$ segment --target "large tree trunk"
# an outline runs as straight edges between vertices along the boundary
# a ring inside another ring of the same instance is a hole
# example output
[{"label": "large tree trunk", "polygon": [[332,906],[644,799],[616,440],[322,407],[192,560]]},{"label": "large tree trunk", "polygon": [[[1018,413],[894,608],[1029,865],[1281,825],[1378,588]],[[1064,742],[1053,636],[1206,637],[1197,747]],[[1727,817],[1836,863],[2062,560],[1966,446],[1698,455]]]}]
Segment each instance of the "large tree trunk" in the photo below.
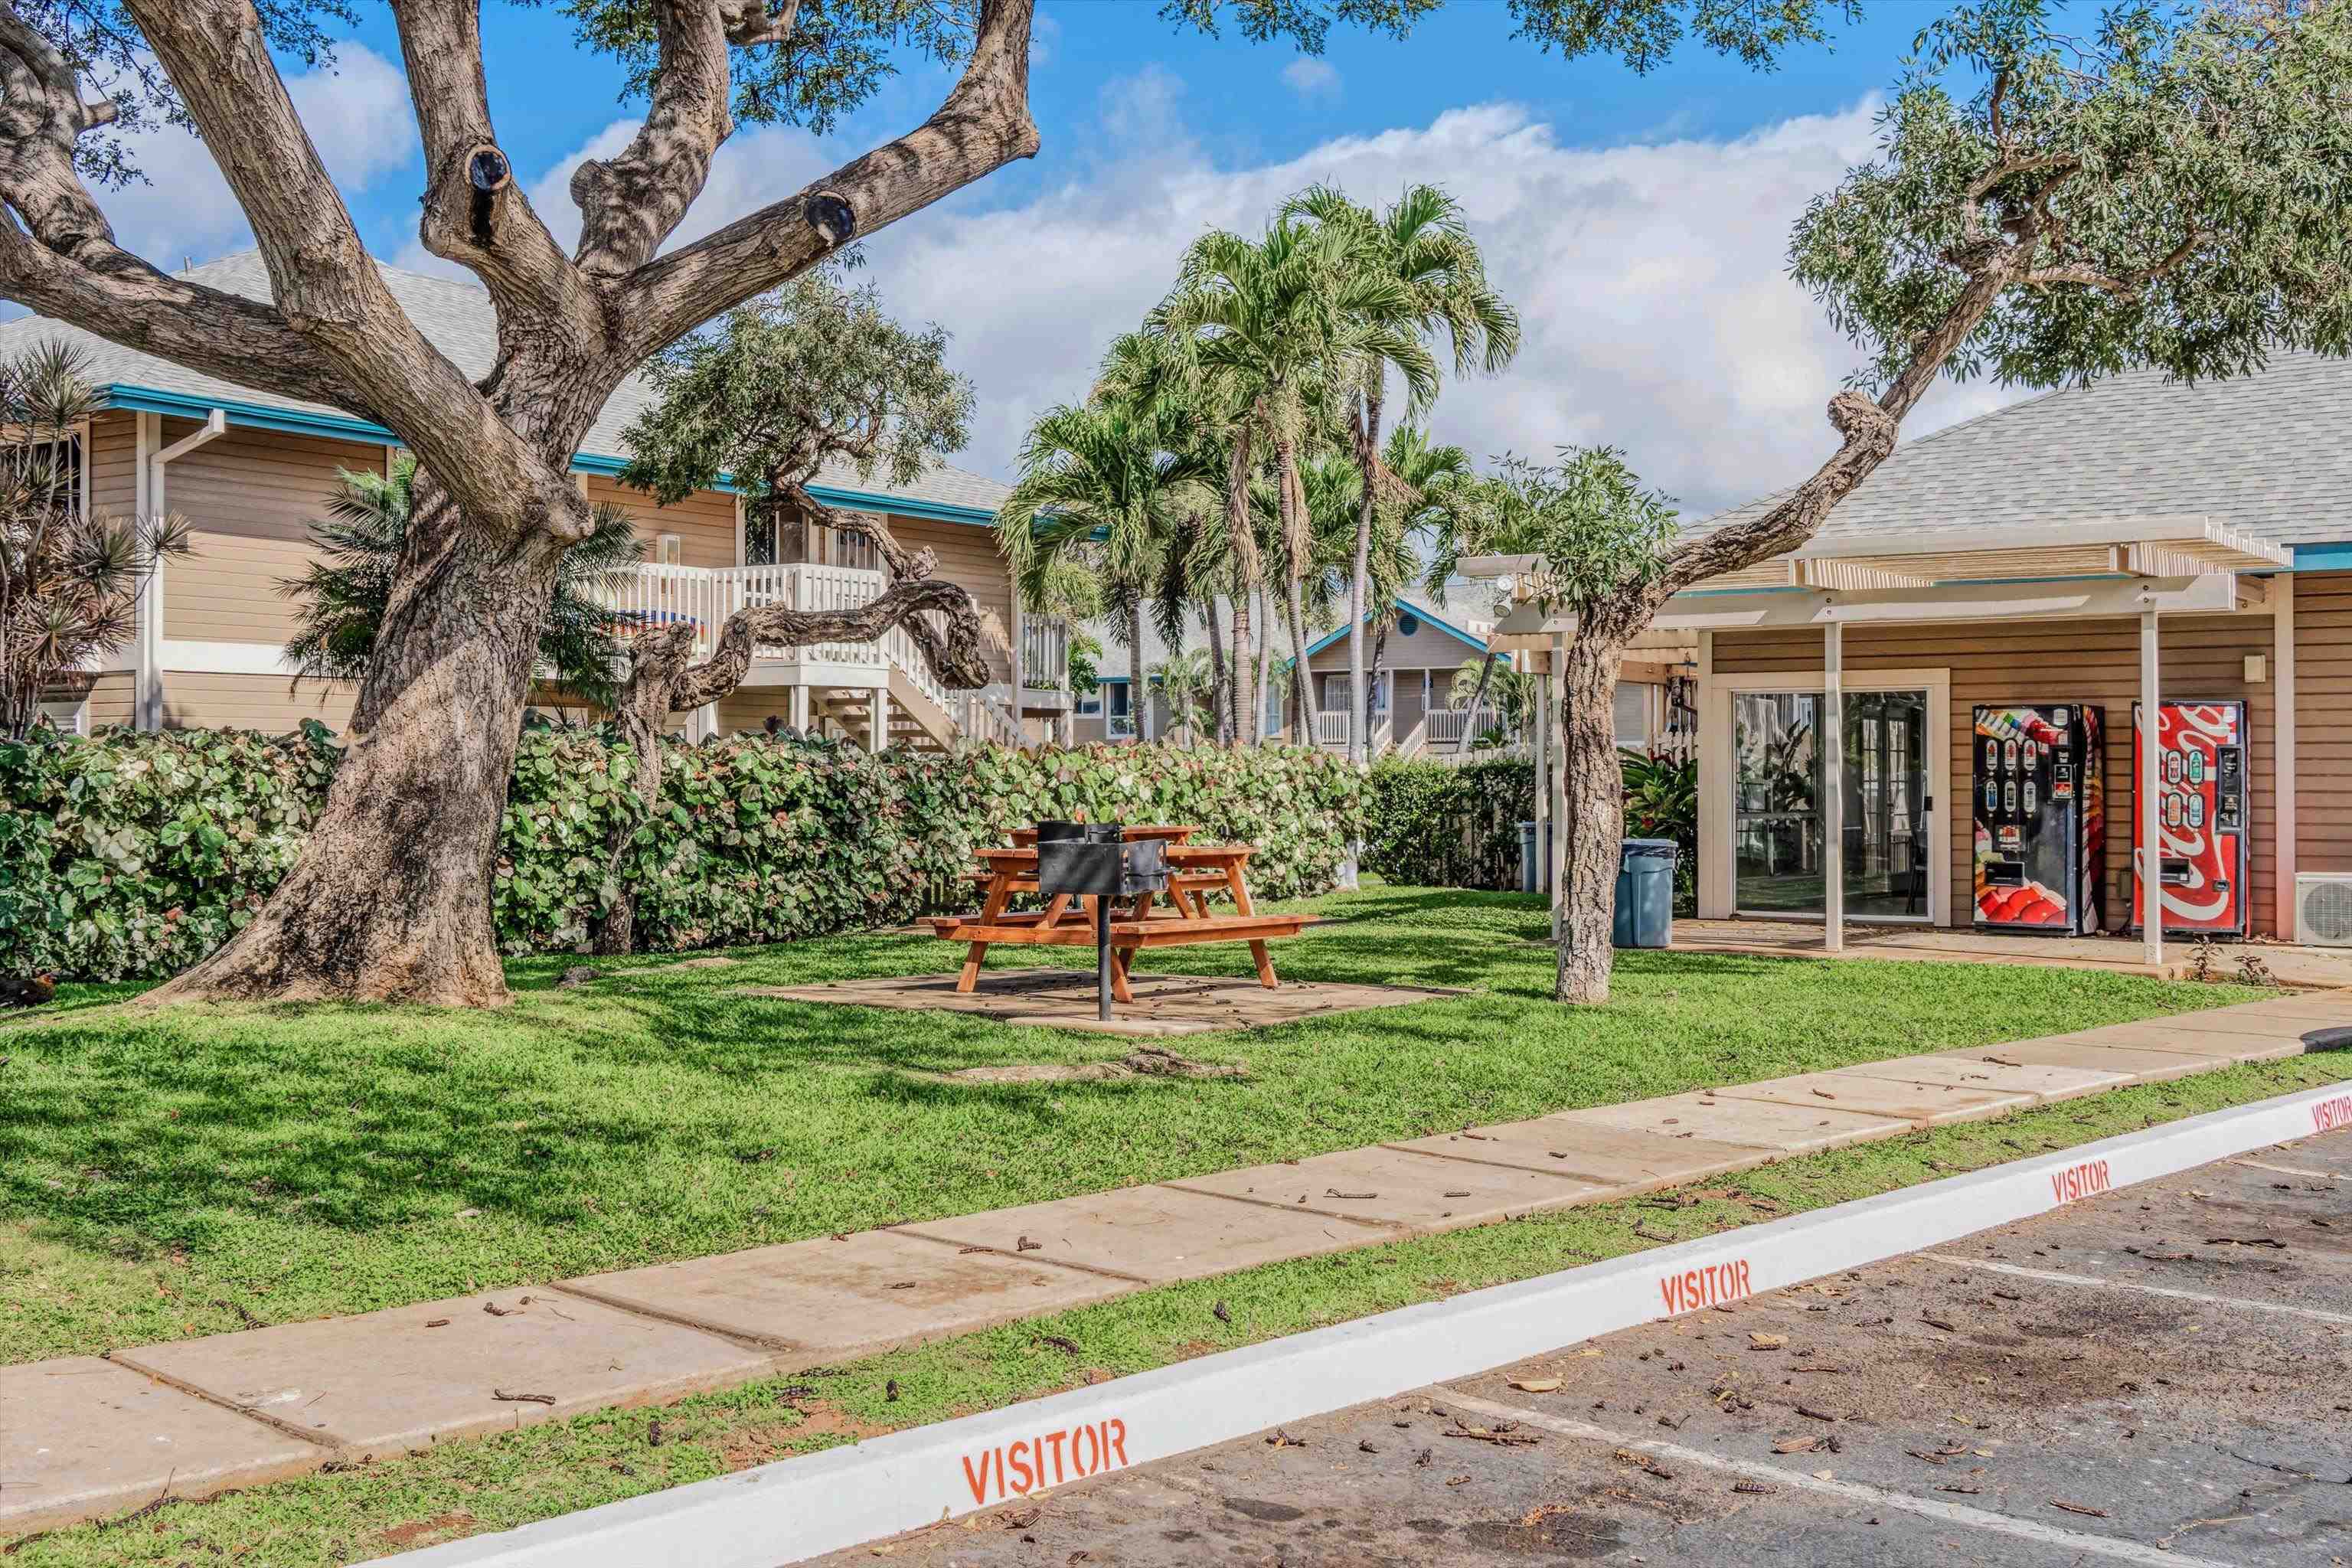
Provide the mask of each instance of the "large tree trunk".
[{"label": "large tree trunk", "polygon": [[1370,546],[1377,496],[1377,465],[1379,429],[1382,416],[1381,389],[1376,384],[1365,389],[1360,426],[1354,432],[1356,454],[1363,489],[1357,521],[1350,583],[1349,668],[1359,717],[1351,721],[1350,758],[1360,763],[1370,761],[1371,710],[1364,649],[1364,621],[1367,606]]},{"label": "large tree trunk", "polygon": [[1139,601],[1130,599],[1124,607],[1129,653],[1129,688],[1133,722],[1130,744],[1142,744],[1150,739],[1150,699],[1144,663]]},{"label": "large tree trunk", "polygon": [[1315,728],[1310,686],[1307,669],[1303,583],[1310,554],[1309,524],[1297,477],[1296,443],[1286,435],[1276,438],[1276,477],[1279,517],[1284,538],[1286,604],[1292,650],[1290,689],[1304,739],[1308,743],[1320,744]]},{"label": "large tree trunk", "polygon": [[[1266,675],[1265,651],[1272,647],[1265,626],[1253,626],[1251,596],[1262,581],[1262,565],[1250,507],[1249,480],[1252,468],[1253,435],[1246,422],[1236,432],[1229,463],[1225,518],[1234,571],[1233,616],[1233,658],[1241,689],[1236,692],[1236,709],[1252,714],[1248,738],[1253,744],[1259,739],[1255,714],[1260,710]],[[1254,670],[1250,660],[1254,628],[1261,640],[1261,657]]]},{"label": "large tree trunk", "polygon": [[549,538],[520,559],[488,549],[475,531],[434,524],[429,512],[452,504],[444,496],[425,502],[411,541],[455,540],[445,557],[411,559],[375,644],[342,760],[299,862],[250,923],[205,961],[142,998],[156,1003],[203,998],[350,998],[461,1005],[496,1005],[507,998],[491,914],[496,847],[538,646],[539,616],[487,613],[485,606],[546,605],[561,552]]},{"label": "large tree trunk", "polygon": [[1253,693],[1254,706],[1251,721],[1254,740],[1262,737],[1263,709],[1271,689],[1271,668],[1274,642],[1271,633],[1272,613],[1269,599],[1261,592],[1257,596],[1257,604],[1263,626]]},{"label": "large tree trunk", "polygon": [[1230,717],[1231,680],[1225,658],[1223,636],[1218,625],[1213,594],[1202,613],[1211,664],[1212,731],[1216,744],[1230,744]]},{"label": "large tree trunk", "polygon": [[1477,716],[1486,700],[1496,667],[1495,660],[1490,655],[1482,663],[1477,682],[1465,719],[1463,731],[1457,742],[1457,754],[1468,755],[1474,748]]},{"label": "large tree trunk", "polygon": [[1567,864],[1559,895],[1565,898],[1565,918],[1558,948],[1556,999],[1570,1003],[1601,1003],[1608,1000],[1612,968],[1615,885],[1622,836],[1622,775],[1614,738],[1613,697],[1624,641],[1581,634],[1570,643],[1560,686],[1564,742],[1560,763],[1564,790]]},{"label": "large tree trunk", "polygon": [[[1377,684],[1385,657],[1385,646],[1390,627],[1390,618],[1384,616],[1377,628],[1370,665],[1370,679],[1375,684],[1361,689],[1360,701],[1361,720],[1366,736],[1371,735],[1374,723]],[[1371,760],[1368,743],[1365,756],[1361,760],[1367,762]],[[1395,706],[1391,700],[1391,714]]]}]

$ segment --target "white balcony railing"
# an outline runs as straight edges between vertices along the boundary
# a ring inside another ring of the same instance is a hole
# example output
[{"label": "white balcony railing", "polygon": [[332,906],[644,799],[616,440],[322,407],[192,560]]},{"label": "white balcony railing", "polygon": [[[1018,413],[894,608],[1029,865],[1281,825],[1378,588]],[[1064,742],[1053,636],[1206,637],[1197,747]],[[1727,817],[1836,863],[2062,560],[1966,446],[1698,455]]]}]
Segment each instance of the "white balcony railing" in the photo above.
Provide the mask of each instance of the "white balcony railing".
[{"label": "white balcony railing", "polygon": [[1478,710],[1474,720],[1469,709],[1432,709],[1424,717],[1424,740],[1428,746],[1450,749],[1460,745],[1467,722],[1475,746],[1476,737],[1493,730],[1505,728],[1503,718],[1499,711],[1492,708]]},{"label": "white balcony railing", "polygon": [[[805,611],[853,610],[881,595],[888,583],[881,571],[802,563],[709,568],[641,563],[610,596],[613,609],[653,624],[693,623],[698,656],[710,653],[728,618],[740,609],[781,605]],[[911,637],[899,626],[878,641],[819,643],[794,647],[758,646],[753,652],[759,660],[803,667],[831,666],[845,677],[866,673],[879,687],[894,670],[975,737],[1017,743],[1019,725],[1003,711],[1004,704],[982,693],[951,692],[939,682]]]},{"label": "white balcony railing", "polygon": [[1058,618],[1047,616],[1024,616],[1022,622],[1020,655],[1021,682],[1024,689],[1056,689],[1063,686],[1068,671],[1069,632],[1066,623]]}]

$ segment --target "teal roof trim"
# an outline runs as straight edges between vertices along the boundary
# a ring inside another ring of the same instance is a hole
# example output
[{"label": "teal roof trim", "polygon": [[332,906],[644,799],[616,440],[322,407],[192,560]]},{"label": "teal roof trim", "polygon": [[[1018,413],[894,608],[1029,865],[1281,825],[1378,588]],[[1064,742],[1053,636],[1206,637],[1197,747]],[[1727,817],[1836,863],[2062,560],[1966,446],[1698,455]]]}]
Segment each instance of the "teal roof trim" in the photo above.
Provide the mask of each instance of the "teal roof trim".
[{"label": "teal roof trim", "polygon": [[[343,416],[194,396],[124,384],[110,384],[99,389],[100,399],[107,407],[202,420],[218,407],[231,424],[255,428],[391,446],[400,444],[397,436],[380,425]],[[993,525],[995,514],[986,510],[821,484],[807,486],[812,496],[827,505],[923,520],[981,526]],[[583,453],[573,455],[572,471],[614,478],[625,465],[625,458]],[[715,489],[733,493],[738,488],[730,477],[723,476]]]},{"label": "teal roof trim", "polygon": [[[1399,607],[1401,613],[1412,615],[1425,624],[1444,631],[1477,652],[1487,652],[1487,644],[1483,640],[1447,622],[1441,617],[1418,605],[1402,604]],[[1337,641],[1349,629],[1344,623],[1307,647],[1306,657],[1310,658]],[[1369,611],[1366,619],[1368,624],[1370,617]]]}]

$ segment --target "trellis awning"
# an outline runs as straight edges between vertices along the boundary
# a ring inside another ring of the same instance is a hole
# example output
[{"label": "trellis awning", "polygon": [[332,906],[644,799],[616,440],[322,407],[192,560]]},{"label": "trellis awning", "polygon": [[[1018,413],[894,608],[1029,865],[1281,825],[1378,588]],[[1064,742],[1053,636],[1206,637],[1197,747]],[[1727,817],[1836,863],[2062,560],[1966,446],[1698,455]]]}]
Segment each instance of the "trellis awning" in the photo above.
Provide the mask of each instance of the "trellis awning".
[{"label": "trellis awning", "polygon": [[[1670,599],[1645,636],[1685,642],[1696,632],[1843,621],[1987,620],[2233,610],[2262,600],[2263,587],[2247,578],[2290,568],[2289,548],[2200,515],[2155,515],[2055,528],[1934,526],[1892,532],[1820,535],[1794,552],[1713,579]],[[1549,646],[1552,637],[1575,630],[1574,614],[1524,601],[1498,624],[1496,647]],[[1538,556],[1486,556],[1461,563],[1465,574],[1524,576],[1538,568]]]}]

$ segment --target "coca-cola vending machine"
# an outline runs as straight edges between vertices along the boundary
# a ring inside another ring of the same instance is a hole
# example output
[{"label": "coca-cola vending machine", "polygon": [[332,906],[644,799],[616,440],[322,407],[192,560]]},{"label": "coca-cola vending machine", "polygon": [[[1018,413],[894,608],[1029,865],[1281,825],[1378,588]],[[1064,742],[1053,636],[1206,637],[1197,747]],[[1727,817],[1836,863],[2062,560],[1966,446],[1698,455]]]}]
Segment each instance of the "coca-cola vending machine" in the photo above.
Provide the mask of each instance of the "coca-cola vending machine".
[{"label": "coca-cola vending machine", "polygon": [[1979,930],[2087,935],[2099,930],[2105,849],[2104,710],[2097,707],[2063,703],[1975,707],[1972,796],[1975,927]]},{"label": "coca-cola vending machine", "polygon": [[[2158,856],[2154,881],[2160,889],[2164,935],[2244,937],[2248,930],[2249,826],[2245,760],[2248,731],[2243,701],[2162,701],[2158,704],[2158,744],[2161,784],[2157,799]],[[2145,811],[2134,810],[2134,930],[2144,930],[2150,878],[2146,851]],[[2133,779],[2137,793],[2140,704],[2133,709]]]}]

